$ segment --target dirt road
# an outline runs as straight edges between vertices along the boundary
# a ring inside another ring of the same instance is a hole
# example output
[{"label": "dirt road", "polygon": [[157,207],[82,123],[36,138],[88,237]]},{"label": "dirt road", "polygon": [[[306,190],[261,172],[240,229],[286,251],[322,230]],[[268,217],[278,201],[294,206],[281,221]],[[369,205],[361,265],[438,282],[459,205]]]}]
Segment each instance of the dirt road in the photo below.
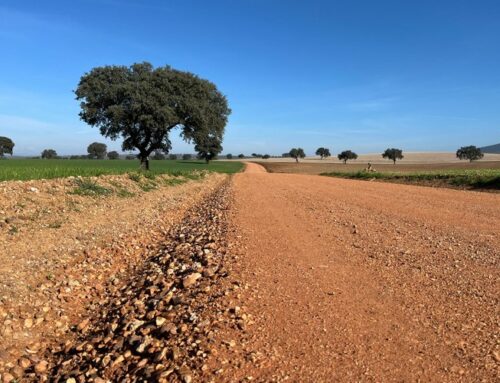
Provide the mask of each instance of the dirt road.
[{"label": "dirt road", "polygon": [[255,322],[243,331],[231,330],[220,336],[236,339],[236,346],[217,357],[222,362],[220,381],[244,381],[252,377],[253,381],[338,382],[413,382],[498,381],[500,356],[498,332],[499,313],[500,195],[403,185],[364,182],[306,175],[268,174],[257,164],[248,164],[247,172],[235,175],[233,223],[236,227],[235,240],[243,245],[232,277],[245,287],[234,301]]}]

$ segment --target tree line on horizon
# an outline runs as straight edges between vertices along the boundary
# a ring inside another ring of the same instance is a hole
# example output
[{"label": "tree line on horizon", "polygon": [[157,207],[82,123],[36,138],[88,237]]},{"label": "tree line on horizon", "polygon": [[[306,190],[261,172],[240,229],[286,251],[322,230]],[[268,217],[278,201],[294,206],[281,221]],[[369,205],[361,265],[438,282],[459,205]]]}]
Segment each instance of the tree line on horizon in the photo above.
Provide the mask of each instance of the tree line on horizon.
[{"label": "tree line on horizon", "polygon": [[[103,143],[93,142],[87,148],[87,155],[74,155],[63,157],[59,156],[55,149],[44,149],[41,153],[40,157],[33,157],[44,159],[103,159],[116,160],[120,159],[120,154],[116,151],[107,152],[107,145]],[[471,162],[483,158],[484,154],[481,149],[473,145],[459,148],[456,152],[456,157],[462,160],[468,160]],[[182,160],[192,160],[193,154],[168,154],[168,156],[161,150],[156,150],[151,154],[151,159],[156,160],[176,160],[182,158]],[[9,137],[0,137],[0,159],[4,158],[5,154],[13,155],[13,150],[15,143]],[[396,164],[396,161],[404,158],[402,149],[392,148],[388,148],[382,153],[382,157],[391,160]],[[288,152],[282,154],[281,157],[294,158],[297,163],[301,159],[306,157],[305,151],[300,148],[293,148]],[[358,154],[350,150],[346,150],[338,153],[337,158],[345,164],[350,160],[354,160],[358,158]],[[320,147],[314,153],[322,159],[331,157],[330,148]],[[218,153],[199,152],[198,157],[207,161],[217,158]],[[268,159],[274,156],[266,154],[251,153],[251,158],[257,158]],[[124,158],[128,160],[137,159],[139,155],[127,154]],[[236,158],[230,153],[225,155],[226,160]],[[240,160],[248,157],[242,153],[236,156]]]}]

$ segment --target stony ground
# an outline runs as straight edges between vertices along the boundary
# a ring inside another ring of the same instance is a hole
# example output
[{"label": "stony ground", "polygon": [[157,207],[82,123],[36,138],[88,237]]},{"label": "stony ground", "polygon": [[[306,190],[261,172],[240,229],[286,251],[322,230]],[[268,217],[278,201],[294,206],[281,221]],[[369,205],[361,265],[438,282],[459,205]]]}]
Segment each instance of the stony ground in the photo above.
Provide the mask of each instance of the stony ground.
[{"label": "stony ground", "polygon": [[230,321],[229,311],[217,307],[217,299],[225,293],[220,287],[219,279],[229,276],[224,264],[227,247],[226,239],[227,184],[206,198],[200,205],[188,211],[186,218],[172,228],[163,241],[164,245],[120,281],[107,286],[105,291],[94,300],[88,310],[91,315],[77,325],[78,336],[62,345],[57,345],[47,350],[43,361],[35,365],[25,376],[35,381],[90,382],[118,381],[123,382],[192,382],[208,371],[205,360],[211,351],[211,344],[217,327],[227,313],[227,321]]},{"label": "stony ground", "polygon": [[46,347],[73,337],[73,330],[88,314],[89,303],[107,292],[108,285],[116,286],[129,274],[129,269],[141,264],[144,258],[155,253],[173,224],[179,222],[187,210],[217,189],[228,176],[214,174],[193,180],[162,176],[154,180],[124,176],[99,177],[95,182],[113,192],[102,196],[75,195],[75,179],[0,183],[0,308],[0,375],[5,382],[12,377],[19,379],[43,359],[41,355]]},{"label": "stony ground", "polygon": [[[141,256],[100,281],[90,281],[96,288],[76,288],[77,284],[58,284],[58,291],[67,302],[83,294],[80,315],[66,321],[64,335],[42,344],[28,344],[14,363],[3,363],[2,381],[109,382],[330,382],[334,381],[385,382],[490,382],[500,380],[499,303],[500,195],[494,194],[337,179],[316,176],[266,173],[259,165],[249,164],[246,173],[237,174],[229,184],[222,177],[198,184],[204,188],[185,209],[153,237],[133,245]],[[134,238],[133,234],[113,243],[122,245],[104,262],[119,257]],[[164,211],[152,221],[162,227],[162,216],[173,217]],[[34,321],[20,322],[26,328],[42,326]],[[14,311],[4,310],[4,327]],[[108,252],[100,250],[92,263]],[[73,271],[70,263],[62,270]],[[49,319],[41,322],[51,324],[57,320]],[[89,283],[78,280],[83,287]]]}]

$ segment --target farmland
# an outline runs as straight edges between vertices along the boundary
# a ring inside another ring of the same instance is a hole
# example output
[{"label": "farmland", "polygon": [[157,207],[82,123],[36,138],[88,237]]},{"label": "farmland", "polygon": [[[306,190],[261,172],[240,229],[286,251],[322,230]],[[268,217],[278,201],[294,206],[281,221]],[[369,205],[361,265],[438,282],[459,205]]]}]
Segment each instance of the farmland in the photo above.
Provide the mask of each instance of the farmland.
[{"label": "farmland", "polygon": [[465,170],[441,170],[413,172],[371,172],[361,171],[353,172],[343,171],[321,173],[321,175],[335,177],[364,180],[406,183],[434,186],[460,187],[477,189],[500,190],[500,169],[489,169],[471,170],[467,169]]},{"label": "farmland", "polygon": [[[130,160],[67,160],[57,159],[49,160],[27,159],[10,159],[0,161],[0,181],[17,180],[49,179],[75,176],[86,177],[115,174],[122,174],[139,170],[139,165],[138,161]],[[240,171],[243,165],[239,162],[221,161],[214,161],[208,164],[203,161],[159,160],[157,161],[151,161],[151,172],[155,174],[174,173],[206,170],[223,173],[234,173]]]},{"label": "farmland", "polygon": [[410,163],[402,162],[395,165],[386,163],[375,163],[373,172],[366,172],[367,162],[358,161],[345,164],[338,162],[305,161],[298,163],[292,162],[262,161],[258,162],[270,172],[277,173],[310,174],[363,180],[407,183],[431,186],[440,186],[458,188],[470,188],[480,190],[500,190],[500,161],[456,162],[438,162],[424,161],[417,163]]}]

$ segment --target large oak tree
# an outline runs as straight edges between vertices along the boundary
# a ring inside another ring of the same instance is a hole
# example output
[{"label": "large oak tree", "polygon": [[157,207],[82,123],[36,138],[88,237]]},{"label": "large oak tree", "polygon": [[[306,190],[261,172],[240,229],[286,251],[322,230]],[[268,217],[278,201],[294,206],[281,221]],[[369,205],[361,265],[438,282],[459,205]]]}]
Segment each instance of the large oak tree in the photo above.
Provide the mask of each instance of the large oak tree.
[{"label": "large oak tree", "polygon": [[149,155],[159,149],[167,154],[171,147],[169,132],[175,128],[181,129],[181,135],[187,142],[194,141],[196,145],[203,137],[212,136],[221,143],[230,110],[225,96],[219,92],[214,84],[191,73],[177,70],[167,66],[155,68],[145,61],[131,66],[107,66],[94,68],[82,77],[76,91],[77,100],[81,101],[80,118],[92,126],[98,127],[103,135],[113,140],[123,137],[122,149],[126,151],[139,150],[138,156],[144,169],[149,169]]}]

